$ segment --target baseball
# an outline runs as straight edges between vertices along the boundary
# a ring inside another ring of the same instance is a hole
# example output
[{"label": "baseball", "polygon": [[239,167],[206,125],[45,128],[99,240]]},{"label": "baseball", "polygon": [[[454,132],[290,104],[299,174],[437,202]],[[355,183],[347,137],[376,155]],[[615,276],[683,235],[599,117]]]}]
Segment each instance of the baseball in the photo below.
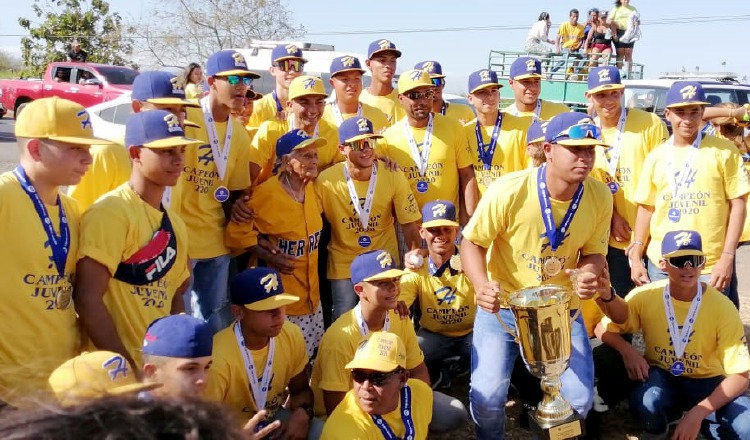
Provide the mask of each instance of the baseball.
[{"label": "baseball", "polygon": [[412,254],[409,258],[409,262],[413,265],[418,268],[422,266],[424,262],[424,258],[421,255],[417,254]]}]

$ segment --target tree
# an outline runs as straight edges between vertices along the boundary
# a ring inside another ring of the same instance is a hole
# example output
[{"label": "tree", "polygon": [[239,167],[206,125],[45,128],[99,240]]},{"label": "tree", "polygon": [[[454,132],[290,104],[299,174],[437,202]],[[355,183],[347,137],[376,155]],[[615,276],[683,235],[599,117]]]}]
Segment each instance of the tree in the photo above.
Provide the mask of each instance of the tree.
[{"label": "tree", "polygon": [[20,68],[20,60],[16,56],[5,50],[0,49],[0,71],[14,71]]},{"label": "tree", "polygon": [[32,7],[36,16],[41,22],[36,24],[24,17],[19,18],[19,25],[29,32],[29,37],[23,37],[21,42],[23,62],[28,74],[38,76],[43,72],[49,62],[65,60],[72,41],[76,40],[80,42],[82,49],[88,53],[87,61],[119,65],[130,64],[127,58],[132,52],[132,41],[126,37],[133,30],[123,25],[120,14],[110,11],[109,3],[104,0],[34,0]]},{"label": "tree", "polygon": [[162,0],[150,11],[148,20],[140,20],[134,28],[136,33],[136,47],[154,58],[155,64],[163,66],[182,66],[193,61],[204,62],[210,54],[218,50],[235,47],[245,47],[253,39],[272,40],[280,40],[298,38],[304,34],[304,28],[294,24],[291,12],[282,4],[281,0]]}]

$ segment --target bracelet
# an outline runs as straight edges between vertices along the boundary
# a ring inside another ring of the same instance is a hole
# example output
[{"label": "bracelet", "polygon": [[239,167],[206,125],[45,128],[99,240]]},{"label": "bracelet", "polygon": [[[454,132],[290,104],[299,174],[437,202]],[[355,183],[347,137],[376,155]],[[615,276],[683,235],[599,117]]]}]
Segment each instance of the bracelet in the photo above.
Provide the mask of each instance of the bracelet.
[{"label": "bracelet", "polygon": [[722,254],[731,255],[733,257],[737,256],[736,255],[735,253],[723,251]]},{"label": "bracelet", "polygon": [[643,246],[644,243],[640,241],[632,241],[631,243],[631,247],[632,246],[638,245]]},{"label": "bracelet", "polygon": [[611,287],[610,294],[611,294],[609,298],[605,300],[600,295],[599,299],[604,303],[608,303],[612,302],[615,298],[616,294],[614,287]]}]

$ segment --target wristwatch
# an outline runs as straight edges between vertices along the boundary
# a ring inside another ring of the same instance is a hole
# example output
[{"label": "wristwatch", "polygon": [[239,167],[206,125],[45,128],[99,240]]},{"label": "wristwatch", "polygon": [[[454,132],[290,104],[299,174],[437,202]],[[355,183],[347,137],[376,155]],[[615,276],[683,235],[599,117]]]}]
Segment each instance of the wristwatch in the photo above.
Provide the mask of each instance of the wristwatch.
[{"label": "wristwatch", "polygon": [[310,420],[312,420],[314,416],[314,411],[311,405],[307,403],[303,403],[297,407],[297,409],[301,409],[305,412],[309,419]]},{"label": "wristwatch", "polygon": [[616,292],[613,286],[612,288],[611,286],[610,297],[606,300],[600,296],[599,299],[604,303],[608,303],[614,300],[616,295]]}]

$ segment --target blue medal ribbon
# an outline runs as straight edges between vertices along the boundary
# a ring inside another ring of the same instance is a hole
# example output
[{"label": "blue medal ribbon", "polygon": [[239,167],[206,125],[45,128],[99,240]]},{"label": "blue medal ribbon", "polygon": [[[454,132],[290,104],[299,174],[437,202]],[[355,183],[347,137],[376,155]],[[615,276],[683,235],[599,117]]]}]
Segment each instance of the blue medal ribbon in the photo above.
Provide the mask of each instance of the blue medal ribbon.
[{"label": "blue medal ribbon", "polygon": [[[443,275],[446,270],[450,271],[451,277],[456,275],[460,272],[450,267],[450,259],[446,260],[439,268],[429,255],[428,257],[428,271],[431,276],[440,277]],[[456,253],[453,255],[457,255],[457,251]]]},{"label": "blue medal ribbon", "polygon": [[370,415],[375,424],[381,432],[386,440],[415,440],[415,429],[411,414],[411,391],[409,386],[405,386],[401,388],[401,415],[402,421],[405,427],[405,434],[403,438],[398,438],[385,420],[380,415]]},{"label": "blue medal ribbon", "polygon": [[65,269],[70,243],[70,234],[68,222],[59,195],[57,197],[56,204],[59,209],[59,213],[60,221],[59,225],[60,235],[56,234],[47,210],[36,190],[29,180],[23,168],[20,165],[13,170],[23,189],[31,200],[47,235],[50,248],[52,252],[52,257],[58,273],[61,278],[65,275]]},{"label": "blue medal ribbon", "polygon": [[502,112],[498,112],[498,114],[491,137],[489,145],[485,147],[480,124],[478,120],[475,126],[475,133],[477,141],[477,146],[478,156],[482,162],[485,170],[491,169],[493,159],[502,123],[503,117]]},{"label": "blue medal ribbon", "polygon": [[281,104],[279,100],[275,89],[272,93],[272,97],[274,100],[276,105],[277,113],[280,112],[282,112],[283,109]]},{"label": "blue medal ribbon", "polygon": [[447,110],[448,106],[448,103],[444,101],[441,107],[440,115],[446,115]]},{"label": "blue medal ribbon", "polygon": [[554,252],[559,247],[563,240],[566,232],[569,228],[575,214],[581,202],[584,190],[584,186],[581,182],[576,191],[559,228],[556,228],[554,217],[551,205],[549,192],[547,188],[546,179],[546,164],[538,168],[537,175],[538,186],[537,186],[539,202],[541,207],[542,215],[546,231],[545,234],[549,241],[551,250]]}]

